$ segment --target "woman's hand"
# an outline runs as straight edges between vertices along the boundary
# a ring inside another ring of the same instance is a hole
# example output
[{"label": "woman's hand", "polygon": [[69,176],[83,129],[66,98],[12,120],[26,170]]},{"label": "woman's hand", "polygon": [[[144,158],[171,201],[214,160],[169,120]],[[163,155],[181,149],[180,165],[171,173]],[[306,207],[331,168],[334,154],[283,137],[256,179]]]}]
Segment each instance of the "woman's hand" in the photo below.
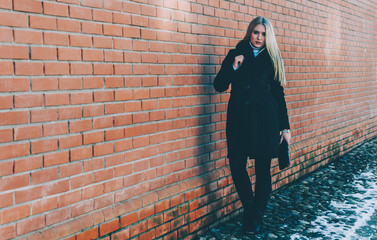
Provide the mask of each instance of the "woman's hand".
[{"label": "woman's hand", "polygon": [[237,57],[236,55],[233,66],[235,69],[238,69],[242,64],[244,60],[244,56],[242,55],[238,55]]},{"label": "woman's hand", "polygon": [[291,133],[289,132],[284,132],[281,134],[281,138],[280,143],[283,141],[283,137],[285,139],[288,144],[289,145],[290,145]]}]

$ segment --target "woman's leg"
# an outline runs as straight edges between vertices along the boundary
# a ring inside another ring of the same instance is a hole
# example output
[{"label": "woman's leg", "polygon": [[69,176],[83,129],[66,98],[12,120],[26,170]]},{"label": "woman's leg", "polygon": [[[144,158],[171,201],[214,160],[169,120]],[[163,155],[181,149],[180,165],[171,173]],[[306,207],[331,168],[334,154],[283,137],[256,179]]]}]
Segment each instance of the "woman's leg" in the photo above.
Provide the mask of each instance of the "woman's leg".
[{"label": "woman's leg", "polygon": [[241,201],[244,208],[244,212],[250,212],[254,201],[253,192],[251,183],[249,175],[246,169],[247,157],[245,154],[237,154],[237,156],[234,156],[230,157],[229,162],[233,181]]},{"label": "woman's leg", "polygon": [[271,175],[270,170],[271,162],[271,158],[258,158],[256,159],[255,160],[255,172],[256,176],[255,191],[255,201],[257,214],[261,216],[263,213],[266,207],[270,194],[272,190],[271,181]]}]

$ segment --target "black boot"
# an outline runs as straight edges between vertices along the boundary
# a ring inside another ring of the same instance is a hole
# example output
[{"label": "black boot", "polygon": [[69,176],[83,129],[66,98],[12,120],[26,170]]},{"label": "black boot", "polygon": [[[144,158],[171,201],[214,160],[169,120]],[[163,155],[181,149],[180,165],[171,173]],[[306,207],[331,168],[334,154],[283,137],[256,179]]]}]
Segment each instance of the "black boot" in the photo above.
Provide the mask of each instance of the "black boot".
[{"label": "black boot", "polygon": [[260,232],[261,226],[261,217],[259,217],[258,211],[257,211],[254,199],[251,201],[244,205],[244,212],[242,220],[242,234],[256,234]]}]

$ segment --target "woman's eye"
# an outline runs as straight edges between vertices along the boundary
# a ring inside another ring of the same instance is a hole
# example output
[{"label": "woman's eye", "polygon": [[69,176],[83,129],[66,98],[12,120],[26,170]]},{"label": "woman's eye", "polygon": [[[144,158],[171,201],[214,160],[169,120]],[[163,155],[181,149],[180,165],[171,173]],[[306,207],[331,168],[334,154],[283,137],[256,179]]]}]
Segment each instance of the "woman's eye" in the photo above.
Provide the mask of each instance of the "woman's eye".
[{"label": "woman's eye", "polygon": [[266,35],[265,31],[264,33],[262,33],[263,36],[267,36]]},{"label": "woman's eye", "polygon": [[252,32],[257,35],[260,33],[257,31]]}]

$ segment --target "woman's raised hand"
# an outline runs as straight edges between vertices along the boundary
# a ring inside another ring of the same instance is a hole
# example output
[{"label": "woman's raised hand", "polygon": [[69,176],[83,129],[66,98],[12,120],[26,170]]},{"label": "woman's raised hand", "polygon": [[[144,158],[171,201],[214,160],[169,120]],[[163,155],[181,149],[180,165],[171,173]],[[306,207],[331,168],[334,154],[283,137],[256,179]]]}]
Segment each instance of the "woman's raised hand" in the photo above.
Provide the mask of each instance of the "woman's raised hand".
[{"label": "woman's raised hand", "polygon": [[235,69],[238,69],[242,64],[244,60],[244,56],[243,55],[239,55],[235,57],[234,63],[233,65]]}]

